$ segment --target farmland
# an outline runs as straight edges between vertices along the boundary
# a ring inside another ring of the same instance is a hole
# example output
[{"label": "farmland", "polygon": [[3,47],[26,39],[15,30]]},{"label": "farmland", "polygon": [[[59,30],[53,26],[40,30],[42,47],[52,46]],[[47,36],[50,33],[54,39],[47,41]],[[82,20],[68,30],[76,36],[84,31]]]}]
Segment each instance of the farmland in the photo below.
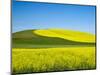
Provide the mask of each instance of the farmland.
[{"label": "farmland", "polygon": [[68,31],[62,30],[57,30],[59,29],[53,30],[55,29],[52,29],[48,30],[29,30],[13,33],[12,44],[13,42],[12,55],[12,70],[13,74],[28,73],[46,72],[62,71],[77,70],[94,69],[96,68],[95,55],[95,36],[91,34],[80,32],[71,31],[67,30]]}]

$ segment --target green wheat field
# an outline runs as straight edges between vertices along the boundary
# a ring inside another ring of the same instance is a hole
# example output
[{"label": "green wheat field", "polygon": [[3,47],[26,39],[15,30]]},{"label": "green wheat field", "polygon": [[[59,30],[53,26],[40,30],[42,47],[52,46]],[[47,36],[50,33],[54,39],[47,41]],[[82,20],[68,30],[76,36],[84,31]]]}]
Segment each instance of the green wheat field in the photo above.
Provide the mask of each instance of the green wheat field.
[{"label": "green wheat field", "polygon": [[88,33],[76,31],[69,30],[57,29],[47,29],[41,30],[41,29],[39,30],[26,30],[18,32],[12,34],[12,73],[14,74],[31,73],[38,73],[47,72],[62,71],[79,70],[83,70],[94,69],[96,68],[96,64],[95,59],[96,61],[95,54],[95,35]]}]

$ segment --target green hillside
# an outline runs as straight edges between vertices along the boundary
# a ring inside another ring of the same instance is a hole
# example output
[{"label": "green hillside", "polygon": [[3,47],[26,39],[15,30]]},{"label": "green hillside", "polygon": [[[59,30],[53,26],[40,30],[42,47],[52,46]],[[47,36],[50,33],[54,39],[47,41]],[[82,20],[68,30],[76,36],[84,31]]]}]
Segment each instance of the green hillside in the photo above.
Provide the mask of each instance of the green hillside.
[{"label": "green hillside", "polygon": [[17,32],[12,34],[12,42],[13,48],[28,48],[43,47],[51,47],[58,46],[58,47],[62,46],[60,47],[65,46],[71,46],[69,45],[73,46],[71,45],[76,46],[78,45],[79,46],[91,46],[95,45],[94,41],[93,43],[85,42],[87,43],[83,42],[77,42],[73,40],[69,40],[57,37],[52,37],[42,36],[35,33],[33,32],[36,30],[25,30],[23,31]]}]

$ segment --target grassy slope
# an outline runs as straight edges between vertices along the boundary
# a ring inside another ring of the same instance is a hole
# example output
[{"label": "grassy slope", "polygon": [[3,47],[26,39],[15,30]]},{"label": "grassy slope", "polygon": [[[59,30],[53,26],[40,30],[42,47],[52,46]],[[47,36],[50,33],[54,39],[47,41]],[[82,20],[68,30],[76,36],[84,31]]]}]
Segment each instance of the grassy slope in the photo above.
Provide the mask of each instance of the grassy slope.
[{"label": "grassy slope", "polygon": [[52,46],[55,45],[59,45],[57,46],[64,45],[62,46],[67,45],[79,45],[77,46],[81,45],[79,46],[84,45],[90,46],[88,45],[93,45],[96,43],[91,43],[87,42],[89,43],[81,42],[76,42],[72,40],[68,40],[58,37],[48,37],[39,35],[33,32],[36,30],[26,30],[24,31],[17,32],[12,34],[13,38],[12,36],[13,41],[12,39],[13,45],[13,47],[16,48],[16,47],[21,48],[21,47],[24,48],[32,48],[36,46],[36,47],[39,46],[41,47],[41,45],[49,45],[47,46],[52,45]]}]

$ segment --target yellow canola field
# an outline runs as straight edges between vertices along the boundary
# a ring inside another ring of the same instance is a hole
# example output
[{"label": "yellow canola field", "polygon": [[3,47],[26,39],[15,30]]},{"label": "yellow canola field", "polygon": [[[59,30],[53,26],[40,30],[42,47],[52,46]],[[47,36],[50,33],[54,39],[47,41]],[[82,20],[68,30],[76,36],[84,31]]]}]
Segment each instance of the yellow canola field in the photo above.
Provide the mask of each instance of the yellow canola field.
[{"label": "yellow canola field", "polygon": [[36,49],[27,49],[13,48],[12,51],[12,63],[13,73],[26,73],[39,72],[58,71],[71,70],[86,69],[95,69],[95,47],[69,47],[67,48],[52,48]]},{"label": "yellow canola field", "polygon": [[70,30],[56,29],[48,29],[44,30],[38,30],[32,31],[35,33],[42,36],[51,37],[56,37],[64,39],[73,41],[82,42],[95,43],[95,35],[83,32],[75,31]]}]

